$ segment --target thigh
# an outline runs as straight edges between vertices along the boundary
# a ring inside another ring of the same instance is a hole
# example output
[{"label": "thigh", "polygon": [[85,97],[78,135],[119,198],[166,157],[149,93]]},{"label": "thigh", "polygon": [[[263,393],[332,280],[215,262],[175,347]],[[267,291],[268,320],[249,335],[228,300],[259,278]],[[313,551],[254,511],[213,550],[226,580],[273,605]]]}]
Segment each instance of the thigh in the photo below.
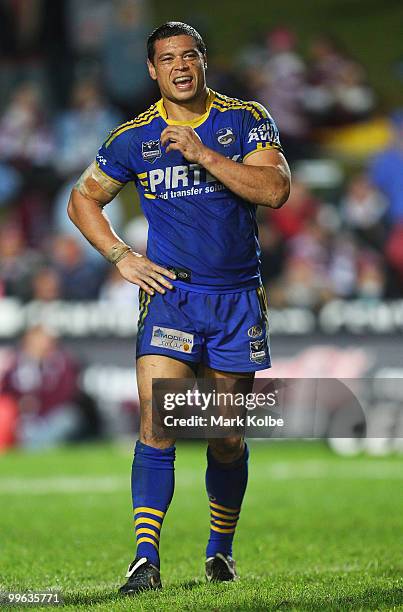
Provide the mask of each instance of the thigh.
[{"label": "thigh", "polygon": [[212,296],[212,324],[210,332],[206,338],[203,356],[203,362],[214,370],[228,372],[253,372],[271,367],[267,307],[267,301],[263,286],[256,289],[235,293]]},{"label": "thigh", "polygon": [[145,355],[138,358],[136,366],[137,374],[137,380],[140,402],[140,441],[151,446],[163,449],[173,445],[175,440],[159,436],[153,435],[152,420],[152,385],[153,379],[160,378],[177,379],[190,378],[194,378],[194,372],[190,364],[166,356],[158,355]]}]

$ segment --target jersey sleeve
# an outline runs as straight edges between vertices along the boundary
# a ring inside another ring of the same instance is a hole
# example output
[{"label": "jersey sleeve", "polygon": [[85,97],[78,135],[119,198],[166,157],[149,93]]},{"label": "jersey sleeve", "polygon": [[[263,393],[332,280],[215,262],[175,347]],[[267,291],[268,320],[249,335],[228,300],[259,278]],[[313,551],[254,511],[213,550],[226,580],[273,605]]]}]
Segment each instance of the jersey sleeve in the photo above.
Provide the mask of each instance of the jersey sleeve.
[{"label": "jersey sleeve", "polygon": [[109,136],[100,148],[96,157],[96,163],[99,169],[106,175],[119,183],[124,184],[130,181],[134,180],[136,173],[131,161],[133,157],[131,154],[131,149],[133,145],[132,140],[132,131],[125,131],[119,134],[119,128],[111,132]]},{"label": "jersey sleeve", "polygon": [[258,151],[269,149],[276,149],[283,153],[278,129],[272,117],[265,107],[256,102],[251,102],[245,113],[243,124],[242,140],[243,158],[243,162],[250,155]]}]

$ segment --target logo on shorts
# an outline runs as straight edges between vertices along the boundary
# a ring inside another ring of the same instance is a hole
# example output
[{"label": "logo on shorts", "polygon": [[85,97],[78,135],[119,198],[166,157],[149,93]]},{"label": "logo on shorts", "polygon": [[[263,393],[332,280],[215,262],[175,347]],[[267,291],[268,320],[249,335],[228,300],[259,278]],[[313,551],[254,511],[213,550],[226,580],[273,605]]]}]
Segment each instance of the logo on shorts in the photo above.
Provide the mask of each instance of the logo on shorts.
[{"label": "logo on shorts", "polygon": [[250,341],[250,361],[258,364],[263,363],[266,358],[265,339]]},{"label": "logo on shorts", "polygon": [[159,140],[151,140],[146,142],[142,142],[142,156],[144,160],[150,163],[154,163],[156,159],[160,158],[162,154]]},{"label": "logo on shorts", "polygon": [[220,144],[224,146],[228,146],[234,143],[236,139],[236,135],[233,132],[231,128],[222,128],[216,132],[217,139]]},{"label": "logo on shorts", "polygon": [[254,338],[256,338],[262,335],[263,331],[262,327],[258,325],[257,325],[250,327],[247,332],[249,337]]},{"label": "logo on shorts", "polygon": [[152,337],[150,344],[157,347],[163,348],[186,353],[191,353],[192,351],[194,340],[194,335],[178,330],[163,327],[153,326]]}]

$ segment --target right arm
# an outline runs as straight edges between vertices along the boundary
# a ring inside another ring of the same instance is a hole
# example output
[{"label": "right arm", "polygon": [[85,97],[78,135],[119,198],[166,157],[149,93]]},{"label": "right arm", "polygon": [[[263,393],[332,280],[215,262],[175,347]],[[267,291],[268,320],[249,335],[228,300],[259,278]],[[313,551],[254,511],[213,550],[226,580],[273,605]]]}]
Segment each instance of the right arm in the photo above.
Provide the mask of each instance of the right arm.
[{"label": "right arm", "polygon": [[72,221],[91,244],[105,257],[117,266],[123,278],[137,285],[150,295],[154,294],[155,290],[161,293],[165,293],[165,288],[172,289],[172,285],[165,277],[176,279],[175,274],[156,264],[146,257],[132,251],[116,234],[103,210],[104,206],[110,202],[123,188],[124,184],[109,177],[98,168],[94,161],[85,171],[78,180],[71,193],[68,205],[68,215]]}]

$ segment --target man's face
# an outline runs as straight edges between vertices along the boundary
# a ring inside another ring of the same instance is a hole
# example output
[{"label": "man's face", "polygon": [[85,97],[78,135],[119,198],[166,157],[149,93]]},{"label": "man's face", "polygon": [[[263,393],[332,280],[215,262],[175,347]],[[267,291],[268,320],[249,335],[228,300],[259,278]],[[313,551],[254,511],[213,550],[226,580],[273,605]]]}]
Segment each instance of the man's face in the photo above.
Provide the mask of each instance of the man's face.
[{"label": "man's face", "polygon": [[173,102],[184,102],[194,100],[205,88],[205,81],[206,59],[198,49],[194,38],[185,34],[164,39],[155,41],[154,63],[148,61],[148,66],[151,78],[157,81],[162,95]]}]

